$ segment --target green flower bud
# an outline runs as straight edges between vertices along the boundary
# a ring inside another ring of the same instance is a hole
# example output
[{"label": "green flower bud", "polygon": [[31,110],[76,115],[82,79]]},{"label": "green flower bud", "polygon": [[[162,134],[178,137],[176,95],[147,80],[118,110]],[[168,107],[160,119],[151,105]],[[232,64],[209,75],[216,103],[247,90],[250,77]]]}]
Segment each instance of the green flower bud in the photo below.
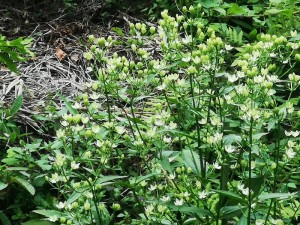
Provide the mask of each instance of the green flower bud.
[{"label": "green flower bud", "polygon": [[94,35],[90,35],[88,38],[88,41],[91,43],[93,43],[95,39]]},{"label": "green flower bud", "polygon": [[97,82],[93,82],[92,87],[92,88],[95,92],[99,87],[99,83]]},{"label": "green flower bud", "polygon": [[139,30],[142,28],[142,24],[140,23],[136,23],[135,26],[136,29]]},{"label": "green flower bud", "polygon": [[110,35],[107,39],[107,42],[111,43],[113,39],[112,38]]},{"label": "green flower bud", "polygon": [[85,202],[84,206],[84,210],[88,211],[89,209],[90,211],[91,206],[89,202]]},{"label": "green flower bud", "polygon": [[86,58],[89,62],[92,58],[93,60],[93,54],[90,52],[86,52],[88,53],[84,53],[84,58]]},{"label": "green flower bud", "polygon": [[197,69],[193,66],[190,66],[187,70],[188,73],[193,74],[197,73]]},{"label": "green flower bud", "polygon": [[106,40],[102,37],[100,38],[98,38],[97,43],[99,46],[105,46],[106,42]]},{"label": "green flower bud", "polygon": [[112,206],[112,209],[115,211],[119,211],[121,208],[120,204],[116,203],[115,202]]},{"label": "green flower bud", "polygon": [[153,34],[156,32],[156,28],[152,26],[150,28],[150,33]]}]

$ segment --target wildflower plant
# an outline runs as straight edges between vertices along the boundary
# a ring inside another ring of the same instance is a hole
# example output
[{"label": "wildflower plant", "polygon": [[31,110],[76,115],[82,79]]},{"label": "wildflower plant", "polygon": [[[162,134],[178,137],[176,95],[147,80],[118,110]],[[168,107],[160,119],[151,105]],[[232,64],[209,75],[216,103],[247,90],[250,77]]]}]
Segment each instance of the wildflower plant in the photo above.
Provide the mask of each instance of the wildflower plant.
[{"label": "wildflower plant", "polygon": [[58,194],[52,211],[35,210],[36,212],[47,216],[49,220],[58,221],[62,224],[249,224],[293,224],[299,216],[299,178],[297,171],[299,164],[299,122],[298,91],[300,77],[295,69],[300,60],[299,51],[300,43],[288,37],[260,34],[255,42],[238,47],[231,46],[219,37],[202,17],[201,4],[196,7],[182,8],[183,15],[170,16],[166,10],[162,12],[158,27],[150,27],[144,23],[129,24],[131,37],[125,43],[130,54],[113,52],[114,47],[121,42],[110,37],[88,37],[92,47],[85,55],[98,79],[87,85],[87,91],[81,94],[72,102],[66,101],[67,112],[61,116],[61,127],[57,131],[56,140],[48,145],[52,167],[47,178]]}]

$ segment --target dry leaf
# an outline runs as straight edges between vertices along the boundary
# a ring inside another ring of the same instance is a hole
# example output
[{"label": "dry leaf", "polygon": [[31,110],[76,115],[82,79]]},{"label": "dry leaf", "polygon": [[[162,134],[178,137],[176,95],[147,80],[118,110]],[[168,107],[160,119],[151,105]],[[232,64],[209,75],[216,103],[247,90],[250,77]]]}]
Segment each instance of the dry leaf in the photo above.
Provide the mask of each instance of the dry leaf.
[{"label": "dry leaf", "polygon": [[72,61],[77,62],[79,59],[79,54],[75,53],[76,54],[72,54],[70,58],[71,58]]},{"label": "dry leaf", "polygon": [[56,48],[56,53],[55,54],[59,61],[60,61],[64,60],[67,55],[64,51],[59,48]]}]

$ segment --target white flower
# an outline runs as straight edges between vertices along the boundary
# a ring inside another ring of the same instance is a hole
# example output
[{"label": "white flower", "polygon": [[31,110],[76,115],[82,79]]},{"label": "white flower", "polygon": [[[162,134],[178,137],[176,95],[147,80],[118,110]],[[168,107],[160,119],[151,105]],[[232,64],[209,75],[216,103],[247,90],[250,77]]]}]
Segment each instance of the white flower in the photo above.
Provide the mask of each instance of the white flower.
[{"label": "white flower", "polygon": [[57,130],[56,134],[58,138],[63,138],[65,135],[65,131],[61,129]]},{"label": "white flower", "polygon": [[81,109],[82,107],[83,106],[79,103],[77,102],[76,101],[72,107],[75,109]]},{"label": "white flower", "polygon": [[174,203],[176,206],[180,206],[183,205],[183,200],[181,199],[177,199],[177,197]]},{"label": "white flower", "polygon": [[264,77],[259,75],[260,76],[255,76],[254,78],[254,82],[258,84],[262,83],[264,81]]},{"label": "white flower", "polygon": [[245,195],[249,195],[249,188],[245,188],[243,184],[238,184],[237,189],[238,187],[238,191],[239,190]]},{"label": "white flower", "polygon": [[227,77],[229,82],[232,83],[233,83],[238,80],[238,77],[235,75],[228,75]]},{"label": "white flower", "polygon": [[230,45],[225,44],[225,50],[229,51],[233,49],[234,48]]},{"label": "white flower", "polygon": [[300,133],[299,131],[291,131],[289,132],[285,130],[285,134],[286,136],[290,136],[297,137]]},{"label": "white flower", "polygon": [[96,134],[100,132],[100,126],[97,125],[93,125],[91,128],[92,132]]},{"label": "white flower", "polygon": [[225,151],[229,153],[232,153],[236,151],[235,147],[231,145],[226,145],[225,147]]},{"label": "white flower", "polygon": [[166,202],[170,201],[170,197],[168,196],[164,196],[160,199],[164,202]]},{"label": "white flower", "polygon": [[150,185],[150,187],[148,189],[151,191],[155,191],[157,189],[157,185],[153,184],[155,185]]},{"label": "white flower", "polygon": [[198,193],[200,194],[198,195],[200,199],[205,199],[207,197],[207,193],[204,189],[204,191]]},{"label": "white flower", "polygon": [[65,207],[67,203],[65,202],[58,202],[60,203],[56,204],[56,206],[58,209],[62,209],[65,208]]},{"label": "white flower", "polygon": [[54,216],[51,216],[47,219],[52,222],[56,222],[58,219],[57,215],[52,215]]},{"label": "white flower", "polygon": [[124,134],[126,130],[124,127],[120,126],[116,126],[115,128],[116,132],[120,135]]},{"label": "white flower", "polygon": [[75,164],[77,163],[74,161],[72,161],[71,164],[71,169],[73,169],[74,170],[79,168],[80,163]]},{"label": "white flower", "polygon": [[55,174],[52,174],[50,179],[48,180],[52,183],[57,183],[59,180],[59,175],[57,173],[53,173]]},{"label": "white flower", "polygon": [[62,122],[61,120],[61,125],[65,127],[69,125],[69,123],[67,121],[63,120]]},{"label": "white flower", "polygon": [[145,211],[147,215],[149,215],[153,212],[154,208],[155,207],[151,204],[152,205],[147,205],[149,206],[145,207]]},{"label": "white flower", "polygon": [[168,127],[171,131],[172,130],[177,128],[177,124],[173,122],[170,122]]},{"label": "white flower", "polygon": [[221,169],[221,167],[218,162],[215,162],[213,165],[215,169]]},{"label": "white flower", "polygon": [[164,142],[168,144],[171,143],[172,139],[169,137],[164,136],[163,139]]},{"label": "white flower", "polygon": [[293,152],[295,151],[291,148],[288,148],[286,151],[286,153],[287,157],[291,159],[295,157],[296,153],[297,152]]},{"label": "white flower", "polygon": [[165,121],[161,120],[155,120],[155,125],[159,126],[163,126],[165,123]]},{"label": "white flower", "polygon": [[163,84],[157,87],[157,90],[161,91],[165,89],[166,88],[166,84],[164,82]]},{"label": "white flower", "polygon": [[171,174],[167,177],[171,180],[175,179],[176,175],[174,172],[173,174]]}]

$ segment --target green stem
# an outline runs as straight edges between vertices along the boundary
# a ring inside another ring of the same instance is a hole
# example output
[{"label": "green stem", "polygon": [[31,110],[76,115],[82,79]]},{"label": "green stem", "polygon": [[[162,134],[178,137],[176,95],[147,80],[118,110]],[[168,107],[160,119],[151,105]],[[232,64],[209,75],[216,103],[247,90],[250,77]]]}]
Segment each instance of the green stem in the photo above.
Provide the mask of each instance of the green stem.
[{"label": "green stem", "polygon": [[252,184],[251,181],[251,169],[252,153],[253,135],[253,117],[251,117],[250,122],[249,140],[249,146],[250,144],[249,150],[249,154],[248,161],[249,159],[248,166],[248,171],[249,169],[248,176],[248,186],[249,190],[248,197],[248,216],[247,225],[251,225],[251,205],[252,201],[251,196],[252,198],[251,193]]}]

